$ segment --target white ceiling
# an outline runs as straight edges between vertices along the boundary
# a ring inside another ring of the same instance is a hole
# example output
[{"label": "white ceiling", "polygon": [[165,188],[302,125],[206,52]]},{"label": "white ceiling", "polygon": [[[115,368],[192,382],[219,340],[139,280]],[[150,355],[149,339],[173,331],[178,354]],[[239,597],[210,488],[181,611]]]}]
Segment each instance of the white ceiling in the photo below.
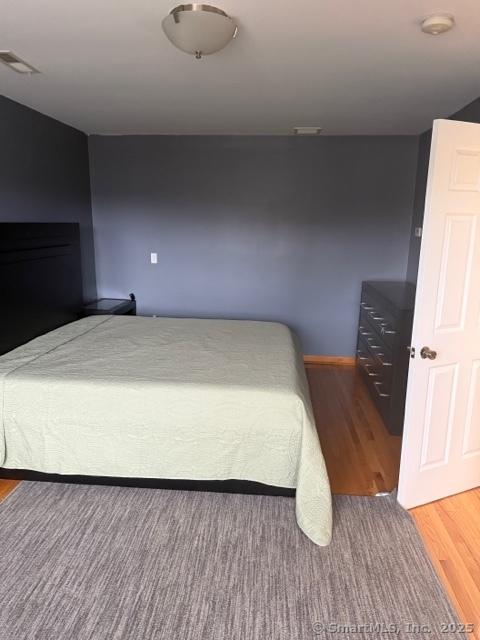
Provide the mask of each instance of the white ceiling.
[{"label": "white ceiling", "polygon": [[[221,52],[198,61],[174,48],[162,33],[161,20],[178,1],[165,0],[0,0],[0,49],[10,49],[42,71],[42,75],[21,76],[0,65],[0,93],[90,133],[117,134],[139,133],[180,134],[289,134],[295,125],[321,125],[326,134],[416,134],[430,126],[433,118],[447,116],[480,95],[480,2],[475,0],[210,0],[239,21],[239,37]],[[437,38],[421,33],[418,20],[436,9],[454,13],[458,24],[453,31]]]}]

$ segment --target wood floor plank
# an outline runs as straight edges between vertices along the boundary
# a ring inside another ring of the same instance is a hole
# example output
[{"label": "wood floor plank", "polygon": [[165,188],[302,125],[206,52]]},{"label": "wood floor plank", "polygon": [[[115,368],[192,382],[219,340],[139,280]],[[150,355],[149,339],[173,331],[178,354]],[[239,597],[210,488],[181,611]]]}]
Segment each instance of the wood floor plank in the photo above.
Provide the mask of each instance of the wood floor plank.
[{"label": "wood floor plank", "polygon": [[324,453],[333,493],[338,494],[363,495],[373,495],[379,492],[390,492],[397,486],[399,467],[401,438],[389,434],[362,380],[358,376],[354,366],[314,365],[308,364],[306,368],[310,386],[312,401],[317,428]]},{"label": "wood floor plank", "polygon": [[479,488],[412,509],[411,513],[413,517],[434,565],[462,620],[475,625],[475,630],[469,637],[480,640],[480,488]]},{"label": "wood floor plank", "polygon": [[19,484],[19,481],[13,480],[4,479],[0,479],[0,502],[5,498],[6,498],[9,493]]}]

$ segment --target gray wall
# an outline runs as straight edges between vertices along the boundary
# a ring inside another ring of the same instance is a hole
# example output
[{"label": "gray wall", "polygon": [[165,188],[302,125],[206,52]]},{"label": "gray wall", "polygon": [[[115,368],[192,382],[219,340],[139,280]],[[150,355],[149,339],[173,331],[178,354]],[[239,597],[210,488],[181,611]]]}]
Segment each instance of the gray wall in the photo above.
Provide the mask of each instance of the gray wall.
[{"label": "gray wall", "polygon": [[0,222],[79,222],[81,228],[84,293],[86,299],[94,298],[96,294],[95,274],[88,159],[88,139],[84,134],[55,120],[10,100],[0,95]]},{"label": "gray wall", "polygon": [[477,123],[480,122],[480,97],[468,104],[468,105],[452,115],[449,119],[460,121]]},{"label": "gray wall", "polygon": [[[268,319],[286,322],[300,334],[306,354],[354,354],[361,280],[367,279],[404,279],[406,274],[416,166],[417,137],[335,137],[313,138],[278,137],[134,136],[113,137],[91,136],[89,141],[98,292],[103,296],[124,296],[133,290],[138,298],[139,314],[150,314]],[[158,266],[149,264],[151,251],[158,251]]]},{"label": "gray wall", "polygon": [[416,181],[411,233],[410,234],[410,245],[407,272],[407,280],[415,284],[417,280],[421,243],[421,238],[415,236],[415,227],[422,227],[423,223],[427,180],[432,132],[432,130],[428,130],[421,135],[418,140],[418,156]]}]

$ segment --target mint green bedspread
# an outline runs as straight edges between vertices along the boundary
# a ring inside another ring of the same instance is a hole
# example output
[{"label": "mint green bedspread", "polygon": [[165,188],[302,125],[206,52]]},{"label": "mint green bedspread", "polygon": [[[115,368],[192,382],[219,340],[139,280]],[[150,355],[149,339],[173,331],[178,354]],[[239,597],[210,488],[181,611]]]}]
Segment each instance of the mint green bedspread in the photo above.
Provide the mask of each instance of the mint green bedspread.
[{"label": "mint green bedspread", "polygon": [[324,462],[315,426],[303,364],[291,331],[282,324],[265,322],[112,316],[92,316],[60,328],[0,357],[0,466],[52,473],[106,476],[208,480],[241,479],[296,489],[296,518],[301,529],[317,545],[327,545],[331,537],[331,496]]}]

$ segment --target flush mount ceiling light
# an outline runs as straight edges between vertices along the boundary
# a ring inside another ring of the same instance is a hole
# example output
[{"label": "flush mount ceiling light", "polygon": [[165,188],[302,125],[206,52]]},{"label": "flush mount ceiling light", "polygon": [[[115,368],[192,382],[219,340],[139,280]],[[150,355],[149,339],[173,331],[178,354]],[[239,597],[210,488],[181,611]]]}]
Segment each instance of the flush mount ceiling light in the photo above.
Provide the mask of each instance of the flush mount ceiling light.
[{"label": "flush mount ceiling light", "polygon": [[421,24],[422,31],[428,34],[433,35],[439,35],[444,33],[452,29],[455,23],[453,15],[447,14],[435,14],[424,18]]},{"label": "flush mount ceiling light", "polygon": [[35,74],[40,72],[20,58],[10,50],[2,50],[0,53],[0,62],[4,64],[12,70],[18,73],[23,74]]},{"label": "flush mount ceiling light", "polygon": [[233,19],[220,9],[204,4],[194,3],[176,6],[163,21],[162,26],[167,38],[179,49],[194,56],[199,59],[204,55],[213,54],[226,46],[237,35],[237,27]]}]

